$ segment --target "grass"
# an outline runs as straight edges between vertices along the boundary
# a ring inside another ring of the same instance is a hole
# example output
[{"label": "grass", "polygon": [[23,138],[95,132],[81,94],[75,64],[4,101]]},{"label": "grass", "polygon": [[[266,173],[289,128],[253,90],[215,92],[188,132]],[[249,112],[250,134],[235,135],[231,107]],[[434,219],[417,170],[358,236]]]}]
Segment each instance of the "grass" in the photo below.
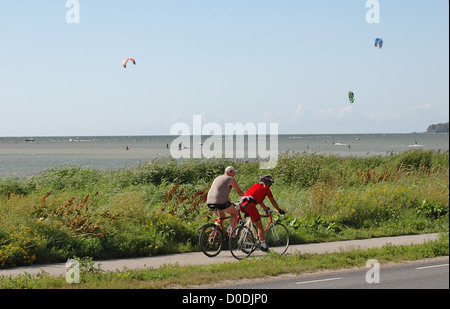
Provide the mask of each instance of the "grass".
[{"label": "grass", "polygon": [[[238,184],[245,190],[258,180],[260,175],[268,172],[259,170],[259,163],[217,159],[213,160],[188,160],[179,162],[165,157],[132,168],[106,171],[69,166],[51,169],[28,179],[0,178],[0,268],[67,261],[74,257],[98,259],[112,259],[194,251],[198,250],[198,227],[214,218],[205,204],[208,188],[215,176],[222,174],[225,167],[232,164],[240,171],[236,177]],[[383,157],[339,157],[331,155],[303,154],[283,154],[279,159],[277,167],[270,172],[276,180],[272,190],[280,206],[289,214],[280,219],[289,227],[293,243],[305,243],[448,231],[449,153],[416,150]],[[231,200],[237,200],[237,195],[233,191]]]},{"label": "grass", "polygon": [[93,261],[89,259],[80,259],[80,284],[69,284],[64,276],[54,277],[43,272],[37,275],[25,274],[14,278],[8,277],[0,277],[0,289],[122,289],[150,289],[173,288],[186,288],[204,285],[212,285],[246,278],[250,279],[276,276],[288,273],[298,275],[325,270],[331,270],[345,268],[365,267],[367,261],[375,258],[382,264],[393,262],[410,261],[449,255],[449,242],[448,233],[441,235],[439,240],[418,245],[402,246],[389,245],[379,248],[364,250],[357,250],[327,254],[306,254],[298,253],[288,256],[268,255],[262,258],[244,260],[234,263],[222,263],[210,265],[192,266],[166,265],[156,269],[151,268],[134,270],[125,269],[120,271],[106,272],[93,267]]}]

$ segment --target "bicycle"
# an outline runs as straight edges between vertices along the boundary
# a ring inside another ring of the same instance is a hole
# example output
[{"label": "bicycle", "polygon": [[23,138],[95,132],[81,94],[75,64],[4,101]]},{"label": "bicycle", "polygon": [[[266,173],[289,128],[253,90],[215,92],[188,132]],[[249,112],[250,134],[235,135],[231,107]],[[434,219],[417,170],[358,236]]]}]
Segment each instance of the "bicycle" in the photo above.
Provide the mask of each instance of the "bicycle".
[{"label": "bicycle", "polygon": [[[199,237],[199,241],[200,247],[202,251],[206,256],[210,257],[214,257],[218,255],[222,250],[224,244],[228,243],[228,232],[224,229],[223,224],[224,221],[231,218],[231,216],[227,216],[223,218],[215,218],[213,223],[208,223],[200,227],[198,230],[201,230]],[[238,208],[238,217],[237,222],[239,223],[244,222],[242,218],[241,213]],[[233,204],[234,207],[237,208],[237,204]]]},{"label": "bicycle", "polygon": [[[232,233],[229,239],[229,249],[234,257],[239,260],[250,256],[253,252],[259,248],[259,240],[257,234],[256,228],[251,222],[250,217],[246,223],[241,223]],[[289,246],[289,233],[287,228],[282,224],[278,222],[274,222],[272,216],[272,212],[271,210],[265,215],[261,215],[262,218],[271,218],[264,230],[266,238],[266,243],[270,251],[281,255],[285,254]]]}]

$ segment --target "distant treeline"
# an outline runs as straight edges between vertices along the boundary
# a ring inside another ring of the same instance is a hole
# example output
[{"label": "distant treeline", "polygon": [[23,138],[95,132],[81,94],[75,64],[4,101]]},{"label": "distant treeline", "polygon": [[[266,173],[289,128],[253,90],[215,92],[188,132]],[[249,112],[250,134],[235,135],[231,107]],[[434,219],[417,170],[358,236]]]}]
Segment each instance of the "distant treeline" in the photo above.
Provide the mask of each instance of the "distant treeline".
[{"label": "distant treeline", "polygon": [[428,127],[427,132],[428,133],[440,133],[449,132],[449,122],[445,123],[443,123],[433,124]]}]

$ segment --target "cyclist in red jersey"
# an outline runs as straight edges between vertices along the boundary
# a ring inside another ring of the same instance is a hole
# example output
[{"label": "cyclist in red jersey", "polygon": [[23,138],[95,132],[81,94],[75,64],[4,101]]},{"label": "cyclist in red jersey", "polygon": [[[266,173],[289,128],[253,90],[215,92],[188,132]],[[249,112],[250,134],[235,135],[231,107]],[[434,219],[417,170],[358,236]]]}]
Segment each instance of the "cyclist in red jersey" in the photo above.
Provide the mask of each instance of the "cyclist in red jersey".
[{"label": "cyclist in red jersey", "polygon": [[254,185],[242,196],[241,202],[239,206],[241,210],[249,215],[251,219],[254,223],[257,228],[261,246],[261,250],[267,252],[268,250],[267,246],[265,242],[265,235],[263,226],[261,220],[260,221],[261,216],[255,205],[259,204],[266,212],[270,210],[263,202],[266,196],[268,197],[272,204],[277,210],[281,214],[285,214],[285,211],[280,208],[277,203],[273,197],[270,187],[274,182],[273,177],[268,175],[265,175],[260,177],[261,182]]}]

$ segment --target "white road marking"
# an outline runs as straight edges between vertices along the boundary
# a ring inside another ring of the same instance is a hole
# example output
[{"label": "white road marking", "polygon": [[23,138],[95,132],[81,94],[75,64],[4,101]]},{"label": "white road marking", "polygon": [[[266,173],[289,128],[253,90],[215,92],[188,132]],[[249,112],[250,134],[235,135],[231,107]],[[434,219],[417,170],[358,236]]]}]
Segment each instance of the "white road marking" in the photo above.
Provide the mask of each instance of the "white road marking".
[{"label": "white road marking", "polygon": [[337,278],[332,278],[326,279],[316,280],[301,282],[296,282],[295,284],[299,285],[304,284],[315,283],[322,282],[333,281],[343,279],[339,277]]},{"label": "white road marking", "polygon": [[416,268],[416,270],[420,270],[433,268],[442,267],[449,266],[449,264],[440,264],[442,265],[438,265],[428,266]]}]

